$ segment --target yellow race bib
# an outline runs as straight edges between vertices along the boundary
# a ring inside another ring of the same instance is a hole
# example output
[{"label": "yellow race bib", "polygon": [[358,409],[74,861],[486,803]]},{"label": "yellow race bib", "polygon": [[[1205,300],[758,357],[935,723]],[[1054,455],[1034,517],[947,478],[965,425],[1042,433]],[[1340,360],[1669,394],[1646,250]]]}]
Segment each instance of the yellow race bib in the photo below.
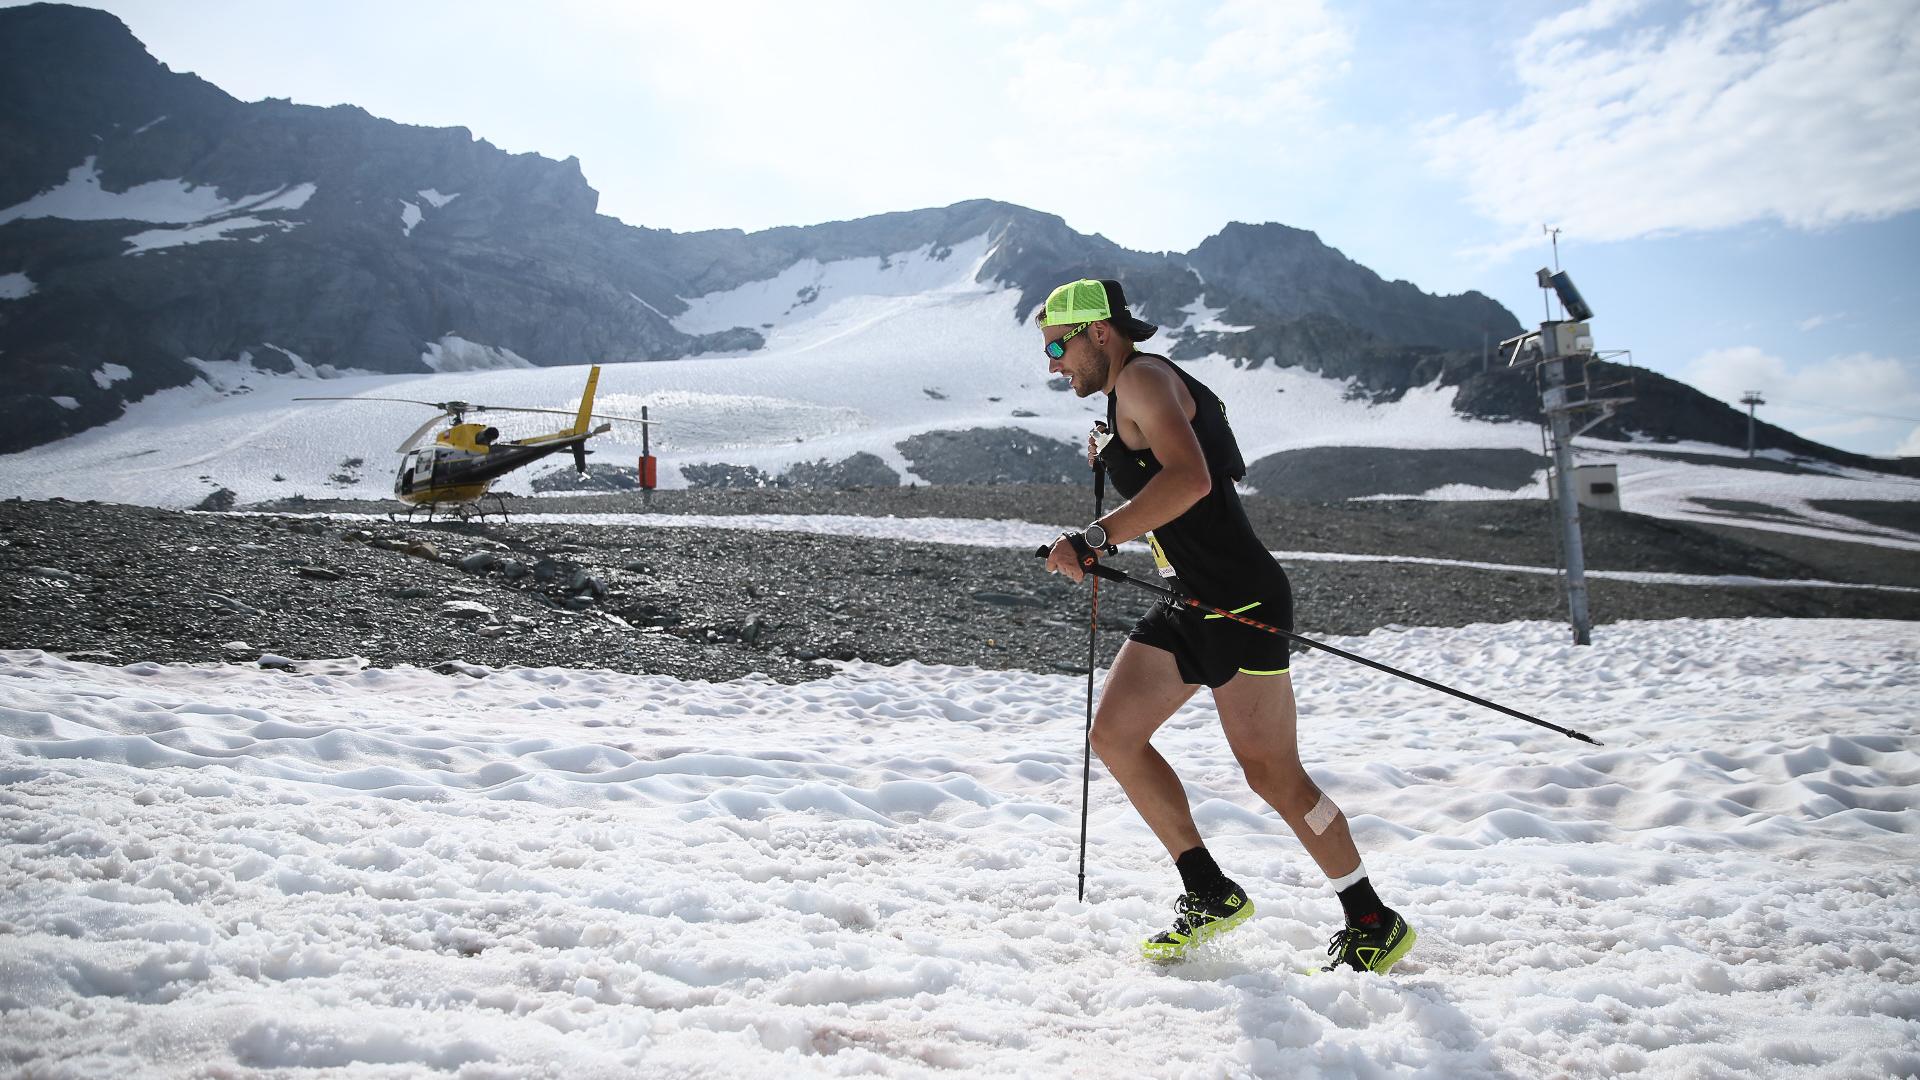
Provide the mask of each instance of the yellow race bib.
[{"label": "yellow race bib", "polygon": [[1160,576],[1165,577],[1175,577],[1176,573],[1157,539],[1151,531],[1145,535],[1151,549],[1156,567]]}]

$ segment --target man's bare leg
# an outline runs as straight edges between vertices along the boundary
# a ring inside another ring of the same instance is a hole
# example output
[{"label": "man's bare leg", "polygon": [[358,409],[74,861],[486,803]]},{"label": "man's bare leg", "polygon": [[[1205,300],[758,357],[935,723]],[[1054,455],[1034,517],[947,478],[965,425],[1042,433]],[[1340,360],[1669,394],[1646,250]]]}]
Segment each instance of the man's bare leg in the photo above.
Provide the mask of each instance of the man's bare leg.
[{"label": "man's bare leg", "polygon": [[1229,743],[1242,766],[1250,786],[1280,814],[1324,872],[1341,903],[1347,927],[1333,936],[1328,950],[1334,961],[1327,969],[1344,966],[1380,973],[1388,972],[1418,941],[1412,928],[1377,897],[1353,840],[1345,814],[1313,783],[1298,759],[1297,718],[1289,675],[1257,676],[1242,673],[1215,691],[1215,702]]},{"label": "man's bare leg", "polygon": [[1142,944],[1142,955],[1153,961],[1169,961],[1184,958],[1194,946],[1245,921],[1255,910],[1244,892],[1221,872],[1199,837],[1184,788],[1169,764],[1151,745],[1149,739],[1198,687],[1183,680],[1172,654],[1131,640],[1122,647],[1109,676],[1091,734],[1094,746],[1135,807],[1169,853],[1182,880],[1183,891],[1172,928],[1152,936]]},{"label": "man's bare leg", "polygon": [[1213,694],[1226,737],[1246,776],[1249,786],[1280,814],[1329,879],[1339,879],[1359,867],[1362,861],[1351,836],[1345,814],[1328,801],[1317,816],[1314,811],[1325,797],[1306,772],[1298,756],[1296,704],[1289,675],[1237,675]]},{"label": "man's bare leg", "polygon": [[1171,653],[1128,639],[1119,652],[1104,684],[1091,735],[1092,745],[1128,798],[1174,859],[1201,842],[1182,783],[1164,758],[1151,746],[1149,739],[1198,687],[1183,680]]}]

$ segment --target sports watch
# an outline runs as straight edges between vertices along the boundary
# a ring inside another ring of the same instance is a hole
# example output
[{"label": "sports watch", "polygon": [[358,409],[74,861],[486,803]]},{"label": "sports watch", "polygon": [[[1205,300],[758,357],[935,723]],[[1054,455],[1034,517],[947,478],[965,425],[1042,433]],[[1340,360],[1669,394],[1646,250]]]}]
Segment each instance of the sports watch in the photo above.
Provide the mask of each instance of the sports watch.
[{"label": "sports watch", "polygon": [[1092,548],[1111,554],[1117,553],[1117,546],[1110,543],[1106,529],[1099,522],[1094,522],[1086,527],[1082,534],[1085,541]]}]

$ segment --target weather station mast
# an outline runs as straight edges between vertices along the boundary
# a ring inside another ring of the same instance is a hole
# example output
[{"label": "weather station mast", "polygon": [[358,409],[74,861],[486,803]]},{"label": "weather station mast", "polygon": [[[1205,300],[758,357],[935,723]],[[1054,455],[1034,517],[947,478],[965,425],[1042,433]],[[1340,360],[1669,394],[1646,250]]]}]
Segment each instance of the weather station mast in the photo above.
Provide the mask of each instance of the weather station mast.
[{"label": "weather station mast", "polygon": [[1755,455],[1755,419],[1754,410],[1756,406],[1766,404],[1765,400],[1759,391],[1747,390],[1739,402],[1748,407],[1747,442],[1747,457],[1751,460]]},{"label": "weather station mast", "polygon": [[1559,270],[1557,248],[1558,228],[1542,227],[1553,243],[1554,269],[1542,268],[1535,274],[1550,316],[1552,303],[1543,293],[1549,289],[1560,302],[1562,318],[1543,320],[1538,329],[1503,341],[1500,348],[1509,352],[1509,367],[1534,367],[1554,460],[1552,483],[1565,567],[1566,592],[1575,645],[1591,644],[1591,630],[1579,514],[1579,498],[1573,454],[1573,439],[1612,416],[1632,396],[1600,396],[1627,384],[1594,387],[1589,378],[1588,365],[1596,358],[1589,322],[1595,316],[1566,272]]}]

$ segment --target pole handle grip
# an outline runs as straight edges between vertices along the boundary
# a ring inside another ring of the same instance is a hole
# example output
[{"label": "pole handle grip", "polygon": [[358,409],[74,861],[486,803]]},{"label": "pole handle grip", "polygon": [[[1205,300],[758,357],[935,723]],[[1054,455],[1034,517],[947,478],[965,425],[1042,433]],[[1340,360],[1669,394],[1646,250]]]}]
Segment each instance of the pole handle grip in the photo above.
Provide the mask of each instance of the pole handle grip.
[{"label": "pole handle grip", "polygon": [[[1117,569],[1107,566],[1096,560],[1091,566],[1083,565],[1083,571],[1090,575],[1108,580],[1144,584]],[[1049,558],[1052,545],[1041,545],[1034,552],[1035,556],[1043,560]]]}]

